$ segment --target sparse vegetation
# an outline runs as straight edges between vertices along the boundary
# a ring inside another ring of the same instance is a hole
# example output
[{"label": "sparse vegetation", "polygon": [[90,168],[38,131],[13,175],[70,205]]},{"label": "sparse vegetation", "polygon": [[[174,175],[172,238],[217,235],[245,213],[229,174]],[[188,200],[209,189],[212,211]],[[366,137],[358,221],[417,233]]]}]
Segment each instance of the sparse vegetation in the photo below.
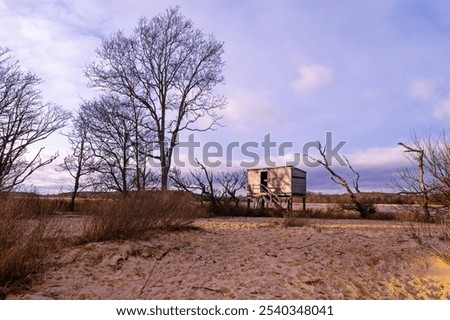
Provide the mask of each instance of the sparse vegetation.
[{"label": "sparse vegetation", "polygon": [[66,210],[70,203],[70,199],[60,198],[48,198],[30,194],[26,195],[9,194],[3,196],[0,211],[0,298],[5,298],[9,293],[29,288],[38,275],[45,270],[47,256],[56,249],[64,246],[98,241],[132,239],[149,237],[151,231],[156,229],[173,230],[181,230],[189,226],[195,218],[203,215],[195,200],[190,194],[178,192],[135,192],[126,196],[120,195],[80,201],[79,206],[83,211],[84,227],[81,233],[71,240],[61,236],[61,229],[51,221],[58,218],[53,214]]},{"label": "sparse vegetation", "polygon": [[201,215],[199,208],[196,204],[194,199],[189,194],[183,193],[157,192],[138,192],[106,200],[100,201],[91,205],[90,211],[86,212],[89,216],[84,227],[83,234],[79,237],[79,242],[86,242],[127,239],[144,238],[150,230],[159,229],[179,228],[191,224],[196,217]]},{"label": "sparse vegetation", "polygon": [[52,237],[48,228],[48,221],[47,217],[32,218],[27,210],[31,208],[35,203],[35,199],[31,198],[22,198],[20,203],[14,198],[3,199],[0,211],[0,298],[12,292],[29,287],[32,283],[36,274],[42,270],[44,261],[50,249],[54,247],[56,239]]},{"label": "sparse vegetation", "polygon": [[287,228],[290,227],[303,227],[311,225],[311,224],[310,220],[306,218],[302,218],[291,216],[286,216],[283,221],[283,226]]}]

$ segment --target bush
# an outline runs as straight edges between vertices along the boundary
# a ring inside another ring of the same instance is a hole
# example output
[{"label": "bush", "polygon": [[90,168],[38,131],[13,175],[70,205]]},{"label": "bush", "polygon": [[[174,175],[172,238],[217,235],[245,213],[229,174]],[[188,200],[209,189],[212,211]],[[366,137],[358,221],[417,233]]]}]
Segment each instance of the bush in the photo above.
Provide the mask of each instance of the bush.
[{"label": "bush", "polygon": [[83,234],[80,239],[81,243],[86,242],[140,238],[145,237],[148,232],[154,229],[165,229],[182,227],[191,224],[193,220],[201,215],[198,206],[192,196],[188,194],[175,192],[134,192],[126,195],[111,199],[98,200],[94,202],[90,203],[88,214],[92,215],[85,225]]}]

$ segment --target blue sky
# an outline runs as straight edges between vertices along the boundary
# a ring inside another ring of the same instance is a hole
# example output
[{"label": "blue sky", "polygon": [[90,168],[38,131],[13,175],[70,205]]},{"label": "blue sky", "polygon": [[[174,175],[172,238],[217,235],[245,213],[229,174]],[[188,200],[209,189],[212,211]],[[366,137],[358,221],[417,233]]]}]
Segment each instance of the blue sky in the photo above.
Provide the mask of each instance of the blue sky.
[{"label": "blue sky", "polygon": [[[294,144],[292,152],[301,152],[302,146],[309,141],[325,141],[325,132],[332,132],[334,141],[347,141],[340,153],[347,156],[355,168],[362,173],[361,181],[366,190],[389,190],[388,182],[405,160],[397,141],[407,141],[412,131],[427,134],[450,128],[450,1],[404,1],[400,0],[358,1],[268,1],[152,1],[148,0],[114,1],[36,1],[0,0],[0,45],[9,47],[22,66],[35,72],[45,81],[41,87],[45,99],[61,105],[68,110],[76,110],[81,99],[93,97],[96,93],[86,87],[87,81],[83,74],[84,66],[95,59],[95,50],[105,38],[120,28],[130,34],[141,16],[152,17],[169,7],[179,5],[182,13],[193,21],[195,26],[225,42],[225,84],[216,89],[228,98],[228,108],[223,112],[222,128],[196,136],[197,141],[217,141],[224,145],[236,140],[241,144],[247,141],[261,142],[268,133],[277,144],[288,141]],[[30,183],[55,191],[69,187],[67,176],[50,167],[35,174]],[[302,167],[309,173],[309,190],[329,192],[336,189],[323,169]],[[65,137],[55,136],[45,142],[46,152],[52,153],[58,150],[63,157],[68,152]],[[273,157],[280,161],[290,156],[280,157],[274,152]],[[238,163],[242,156],[236,154],[234,160]]]}]

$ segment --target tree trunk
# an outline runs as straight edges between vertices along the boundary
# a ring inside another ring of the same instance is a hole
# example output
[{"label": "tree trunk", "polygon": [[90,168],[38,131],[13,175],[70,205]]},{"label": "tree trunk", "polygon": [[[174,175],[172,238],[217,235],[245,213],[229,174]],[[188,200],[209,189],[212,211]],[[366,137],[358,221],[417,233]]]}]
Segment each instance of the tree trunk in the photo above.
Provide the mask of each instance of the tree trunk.
[{"label": "tree trunk", "polygon": [[161,190],[163,191],[167,191],[168,187],[168,181],[169,167],[167,166],[162,166],[161,169]]}]

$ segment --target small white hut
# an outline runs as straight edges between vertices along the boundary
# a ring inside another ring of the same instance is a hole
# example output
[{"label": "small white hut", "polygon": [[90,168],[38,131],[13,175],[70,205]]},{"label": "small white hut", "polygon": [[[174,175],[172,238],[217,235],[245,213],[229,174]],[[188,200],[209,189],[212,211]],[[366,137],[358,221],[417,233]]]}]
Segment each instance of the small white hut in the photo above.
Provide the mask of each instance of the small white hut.
[{"label": "small white hut", "polygon": [[306,187],[306,172],[298,168],[291,166],[283,166],[280,167],[248,169],[247,173],[248,183],[248,191],[247,195],[248,203],[248,208],[253,201],[254,206],[260,205],[261,206],[273,204],[278,207],[282,207],[285,203],[288,210],[292,210],[292,205],[294,197],[302,197],[303,209],[305,209]]}]

